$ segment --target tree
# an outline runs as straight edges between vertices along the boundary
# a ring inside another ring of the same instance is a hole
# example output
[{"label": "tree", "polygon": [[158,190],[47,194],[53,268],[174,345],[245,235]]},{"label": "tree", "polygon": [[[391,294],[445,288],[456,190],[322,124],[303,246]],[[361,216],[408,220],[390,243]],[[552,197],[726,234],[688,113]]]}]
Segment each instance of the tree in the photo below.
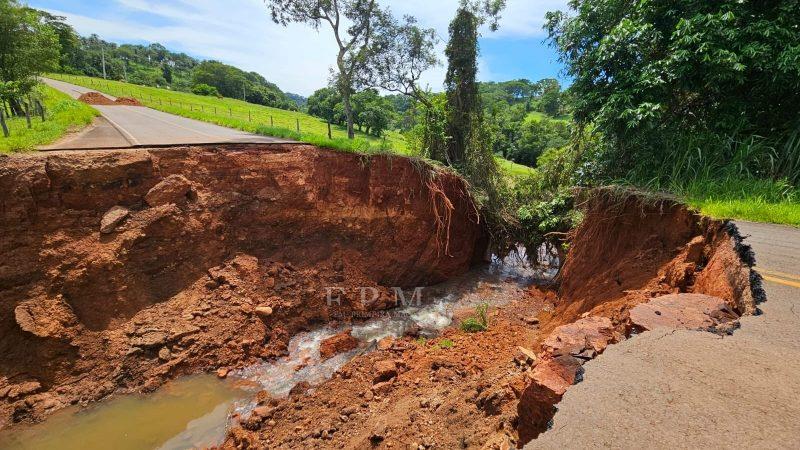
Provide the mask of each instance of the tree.
[{"label": "tree", "polygon": [[652,0],[640,3],[622,0],[570,1],[571,14],[563,12],[547,13],[547,28],[551,41],[558,50],[572,80],[571,92],[574,96],[574,117],[581,124],[595,123],[616,150],[617,167],[624,161],[634,163],[647,153],[667,152],[676,137],[700,133],[718,134],[722,138],[737,134],[776,135],[796,129],[800,115],[800,13],[800,0],[739,1]]},{"label": "tree", "polygon": [[60,54],[59,64],[62,70],[66,69],[71,66],[75,54],[78,50],[80,42],[79,37],[73,28],[65,22],[66,18],[62,16],[57,16],[44,11],[32,9],[28,9],[40,17],[41,22],[54,31],[58,37]]},{"label": "tree", "polygon": [[342,102],[337,90],[331,88],[324,88],[316,91],[307,99],[307,108],[308,114],[324,119],[330,123],[339,124],[346,123],[346,119],[340,120],[342,118],[337,115],[336,106]]},{"label": "tree", "polygon": [[316,31],[324,24],[330,27],[338,47],[334,84],[337,88],[341,97],[347,124],[348,138],[354,139],[354,117],[351,100],[356,88],[356,84],[368,63],[372,40],[377,30],[384,26],[391,16],[388,10],[382,10],[375,0],[266,0],[273,22],[285,26],[291,23],[302,23],[312,26]]},{"label": "tree", "polygon": [[391,17],[387,18],[381,30],[374,39],[370,53],[370,63],[362,74],[362,80],[361,84],[376,87],[410,97],[428,107],[432,107],[428,94],[418,85],[423,73],[439,63],[435,51],[435,45],[438,41],[435,29],[423,29],[418,26],[415,18],[406,15],[402,23],[398,23]]},{"label": "tree", "polygon": [[164,62],[162,65],[162,75],[164,79],[168,84],[172,84],[173,80],[173,72],[171,67],[170,66],[169,62]]},{"label": "tree", "polygon": [[353,109],[355,122],[358,126],[360,131],[363,129],[368,134],[379,136],[385,131],[389,124],[392,115],[391,106],[387,100],[383,99],[375,89],[367,89],[353,95]]},{"label": "tree", "polygon": [[566,122],[544,118],[529,118],[522,123],[520,127],[520,136],[515,149],[508,156],[515,162],[533,167],[537,166],[537,160],[547,149],[564,147],[568,142],[570,137],[570,133]]},{"label": "tree", "polygon": [[449,26],[450,39],[445,51],[448,61],[448,67],[445,80],[445,84],[448,106],[448,124],[447,129],[449,140],[446,155],[446,163],[453,165],[461,164],[465,160],[468,141],[473,130],[479,127],[482,120],[477,80],[478,32],[479,21],[477,16],[466,8],[462,7],[457,11],[456,16]]},{"label": "tree", "polygon": [[539,106],[540,111],[552,117],[557,117],[560,113],[562,108],[561,87],[558,81],[554,79],[549,78],[538,81],[538,89],[541,94]]},{"label": "tree", "polygon": [[192,79],[194,85],[205,84],[216,87],[221,95],[231,98],[242,98],[246,92],[246,81],[243,73],[239,70],[233,67],[217,61],[203,61],[194,69]]},{"label": "tree", "polygon": [[2,91],[16,113],[20,113],[22,109],[15,98],[28,94],[36,83],[36,76],[48,70],[52,70],[58,66],[59,56],[59,41],[56,32],[43,21],[41,16],[29,8],[23,8],[14,0],[0,0],[0,81],[3,85]]},{"label": "tree", "polygon": [[191,88],[191,92],[197,95],[208,96],[213,96],[218,97],[219,93],[216,87],[201,83],[195,85]]}]

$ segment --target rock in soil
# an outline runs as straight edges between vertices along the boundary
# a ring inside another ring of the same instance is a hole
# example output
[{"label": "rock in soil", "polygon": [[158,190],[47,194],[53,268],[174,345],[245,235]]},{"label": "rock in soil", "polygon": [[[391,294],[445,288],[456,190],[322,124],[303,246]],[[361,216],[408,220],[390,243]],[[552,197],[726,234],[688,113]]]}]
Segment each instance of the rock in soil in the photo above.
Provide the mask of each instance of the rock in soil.
[{"label": "rock in soil", "polygon": [[145,196],[145,201],[152,207],[168,204],[178,204],[185,203],[188,195],[192,189],[192,185],[187,178],[181,175],[174,174],[167,177],[149,190]]},{"label": "rock in soil", "polygon": [[351,335],[353,329],[348,329],[322,341],[320,345],[320,357],[324,360],[328,359],[340,353],[343,353],[357,348],[359,343],[357,339]]},{"label": "rock in soil", "polygon": [[130,212],[127,208],[120,206],[115,206],[105,213],[101,221],[100,230],[101,234],[108,234],[114,231],[115,228],[129,216]]}]

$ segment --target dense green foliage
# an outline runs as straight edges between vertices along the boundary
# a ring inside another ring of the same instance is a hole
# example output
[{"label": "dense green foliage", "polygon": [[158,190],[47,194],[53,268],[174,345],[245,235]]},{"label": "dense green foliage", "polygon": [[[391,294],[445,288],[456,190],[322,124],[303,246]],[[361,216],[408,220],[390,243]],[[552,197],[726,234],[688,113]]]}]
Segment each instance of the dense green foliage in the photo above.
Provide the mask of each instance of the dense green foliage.
[{"label": "dense green foliage", "polygon": [[[354,124],[359,130],[374,136],[381,136],[394,122],[394,115],[393,106],[388,99],[380,96],[375,89],[367,89],[352,95],[352,108]],[[323,119],[330,123],[346,126],[347,122],[341,97],[336,89],[330,88],[324,88],[317,91],[308,98],[307,105],[307,113]]]},{"label": "dense green foliage", "polygon": [[[481,101],[483,105],[485,119],[492,137],[493,151],[512,161],[534,167],[537,159],[546,149],[563,146],[569,138],[570,129],[567,117],[568,107],[564,100],[565,96],[557,80],[551,79],[544,79],[537,82],[522,79],[498,83],[494,82],[480,83]],[[552,114],[545,112],[547,108]]]},{"label": "dense green foliage", "polygon": [[[543,243],[559,253],[563,234],[579,219],[573,200],[574,187],[620,184],[674,193],[710,215],[797,224],[800,211],[797,186],[800,181],[800,24],[797,1],[676,1],[572,0],[569,11],[548,13],[547,29],[574,82],[567,93],[545,97],[537,111],[572,115],[571,130],[539,125],[530,129],[531,154],[539,154],[535,173],[514,186],[514,200],[521,239],[529,249]],[[521,114],[499,114],[500,134],[512,141],[525,133],[525,128],[503,127]],[[553,143],[543,143],[547,135]]]},{"label": "dense green foliage", "polygon": [[193,86],[191,90],[192,93],[197,95],[210,96],[221,97],[221,96],[217,88],[204,83],[198,83]]},{"label": "dense green foliage", "polygon": [[262,76],[255,72],[245,72],[235,67],[216,61],[202,61],[194,67],[191,74],[192,86],[205,84],[216,88],[219,94],[225,97],[242,99],[246,102],[284,109],[297,109],[297,104],[286,96],[276,85],[268,81]]},{"label": "dense green foliage", "polygon": [[43,102],[46,121],[42,122],[40,117],[32,117],[32,127],[28,129],[25,117],[10,118],[7,124],[10,130],[10,137],[4,138],[0,134],[0,153],[32,150],[37,146],[51,143],[70,131],[78,129],[89,124],[98,113],[88,105],[74,100],[65,94],[43,85],[37,85],[32,94]]},{"label": "dense green foliage", "polygon": [[[659,0],[631,3],[624,0],[571,1],[574,14],[550,13],[547,27],[573,78],[574,116],[579,125],[592,123],[604,138],[604,170],[608,176],[624,177],[634,170],[638,179],[643,174],[667,178],[662,169],[679,166],[684,155],[698,146],[724,164],[742,163],[745,171],[775,178],[790,177],[797,183],[797,154],[788,154],[785,144],[800,124],[800,1],[738,1]],[[746,160],[741,159],[742,147],[754,136],[762,137],[775,152]]]},{"label": "dense green foliage", "polygon": [[53,68],[58,64],[59,52],[58,35],[35,10],[20,5],[14,0],[0,0],[0,99],[4,105],[8,103],[13,113],[22,114],[21,99],[27,96],[36,84],[36,75]]}]

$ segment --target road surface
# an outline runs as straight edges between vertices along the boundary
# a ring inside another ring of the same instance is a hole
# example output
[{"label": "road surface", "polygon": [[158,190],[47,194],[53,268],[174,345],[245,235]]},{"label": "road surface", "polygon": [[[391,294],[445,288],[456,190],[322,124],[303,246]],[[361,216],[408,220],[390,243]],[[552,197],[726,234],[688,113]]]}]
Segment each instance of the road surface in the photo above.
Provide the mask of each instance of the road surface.
[{"label": "road surface", "polygon": [[[144,107],[120,105],[91,105],[101,113],[102,117],[91,126],[54,144],[41,148],[47,150],[105,148],[133,147],[141,146],[199,144],[236,143],[287,143],[292,141],[262,136],[178,116]],[[57,80],[43,79],[44,83],[77,99],[82,94],[94,90]],[[111,100],[116,98],[107,95]]]},{"label": "road surface", "polygon": [[758,269],[764,277],[767,301],[760,306],[763,315],[741,318],[741,328],[725,339],[709,333],[686,331],[666,331],[648,332],[608,348],[604,354],[585,365],[584,381],[570,388],[559,405],[552,428],[526,447],[554,449],[573,448],[800,448],[800,300],[800,229],[774,225],[743,223],[736,224],[756,253]]}]

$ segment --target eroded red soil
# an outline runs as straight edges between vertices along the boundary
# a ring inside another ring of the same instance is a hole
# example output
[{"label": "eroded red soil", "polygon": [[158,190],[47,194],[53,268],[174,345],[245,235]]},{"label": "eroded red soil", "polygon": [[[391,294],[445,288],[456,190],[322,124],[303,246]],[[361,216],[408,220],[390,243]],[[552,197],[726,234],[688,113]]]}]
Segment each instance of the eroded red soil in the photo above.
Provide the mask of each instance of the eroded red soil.
[{"label": "eroded red soil", "polygon": [[[485,253],[482,233],[464,183],[458,178],[403,158],[365,157],[322,150],[313,147],[276,145],[264,147],[187,148],[50,154],[0,159],[0,308],[0,427],[16,422],[38,420],[64,405],[91,402],[113,393],[155,389],[166,380],[182,374],[240,366],[284,353],[290,336],[327,322],[338,313],[382,309],[395,305],[389,288],[432,284],[465,271]],[[362,304],[356,286],[378,287],[380,297]],[[327,286],[346,288],[340,304],[326,304]],[[434,215],[434,206],[448,215]]]},{"label": "eroded red soil", "polygon": [[[225,448],[507,448],[520,447],[545,431],[558,403],[568,388],[581,380],[582,365],[631,333],[630,309],[663,295],[689,292],[713,294],[722,298],[686,294],[647,309],[684,326],[728,332],[734,328],[737,316],[755,311],[748,261],[728,225],[700,217],[670,200],[651,201],[629,194],[620,198],[612,192],[596,191],[587,198],[584,224],[573,234],[570,254],[554,289],[546,292],[534,286],[512,303],[490,310],[491,324],[488,331],[470,334],[451,326],[438,340],[421,342],[408,338],[386,344],[382,350],[353,359],[331,379],[314,389],[288,399],[264,401],[262,407],[230,432]],[[702,300],[693,308],[685,307],[695,299]]]},{"label": "eroded red soil", "polygon": [[[226,376],[229,370],[286,354],[289,339],[298,332],[395,306],[390,288],[430,285],[461,274],[483,259],[487,243],[463,180],[404,158],[370,157],[327,151],[299,144],[50,154],[0,159],[0,227],[0,416],[0,426],[41,419],[65,405],[95,401],[113,393],[153,390],[175,376],[204,371]],[[545,430],[563,393],[581,379],[582,364],[635,332],[666,323],[731,333],[740,315],[754,313],[761,294],[750,256],[731,226],[701,217],[672,201],[601,189],[586,196],[584,224],[570,236],[570,253],[554,286],[502,291],[512,297],[489,309],[489,330],[469,334],[456,326],[473,311],[456,311],[454,325],[430,341],[411,337],[379,341],[376,350],[356,357],[319,386],[297,385],[286,400],[258,396],[259,407],[230,430],[225,448],[518,448]],[[346,332],[324,341],[325,359],[359,345]],[[344,288],[341,303],[327,303],[327,286]],[[356,287],[374,287],[380,295],[362,302]],[[492,288],[475,284],[475,295],[490,299]]]}]

